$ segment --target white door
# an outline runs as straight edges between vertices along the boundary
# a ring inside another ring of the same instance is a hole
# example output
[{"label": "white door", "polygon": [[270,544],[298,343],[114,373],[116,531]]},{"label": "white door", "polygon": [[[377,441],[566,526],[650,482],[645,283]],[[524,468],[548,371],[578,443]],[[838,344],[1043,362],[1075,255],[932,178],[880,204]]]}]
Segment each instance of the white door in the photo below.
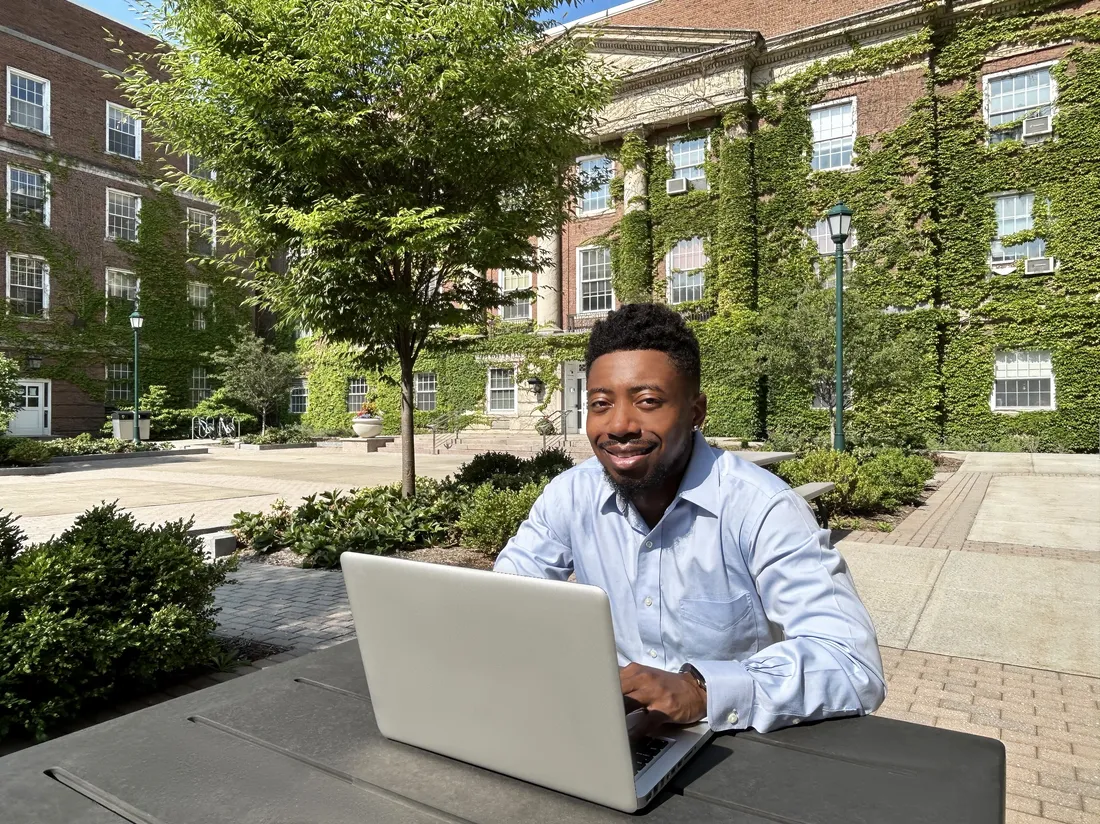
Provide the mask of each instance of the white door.
[{"label": "white door", "polygon": [[583,363],[579,361],[566,361],[564,365],[565,410],[564,415],[569,435],[583,434],[585,430],[587,411],[587,381]]},{"label": "white door", "polygon": [[42,437],[50,434],[50,381],[19,381],[20,394],[17,403],[17,410],[9,426],[9,433],[14,436],[29,437]]}]

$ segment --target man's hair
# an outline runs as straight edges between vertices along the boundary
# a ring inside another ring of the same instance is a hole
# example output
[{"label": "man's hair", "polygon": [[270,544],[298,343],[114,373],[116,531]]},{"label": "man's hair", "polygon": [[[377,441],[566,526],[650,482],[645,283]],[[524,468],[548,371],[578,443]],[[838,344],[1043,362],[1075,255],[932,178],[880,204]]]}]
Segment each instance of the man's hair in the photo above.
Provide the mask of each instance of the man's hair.
[{"label": "man's hair", "polygon": [[694,389],[698,390],[701,374],[700,351],[697,338],[679,313],[662,304],[636,303],[627,305],[610,313],[607,318],[595,324],[588,342],[585,361],[586,372],[590,371],[595,360],[603,355],[619,351],[654,350],[665,353]]}]

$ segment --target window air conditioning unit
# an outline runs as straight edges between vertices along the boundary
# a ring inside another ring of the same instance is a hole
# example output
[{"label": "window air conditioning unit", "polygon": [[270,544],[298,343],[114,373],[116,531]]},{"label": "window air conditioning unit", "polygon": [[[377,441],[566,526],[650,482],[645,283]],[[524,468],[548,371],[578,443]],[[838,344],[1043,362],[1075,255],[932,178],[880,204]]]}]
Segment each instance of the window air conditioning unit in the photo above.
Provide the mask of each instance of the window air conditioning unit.
[{"label": "window air conditioning unit", "polygon": [[1024,120],[1022,125],[1023,131],[1024,138],[1044,136],[1052,133],[1052,117],[1048,115],[1029,117]]},{"label": "window air conditioning unit", "polygon": [[669,195],[683,194],[687,192],[689,187],[689,181],[685,178],[675,178],[666,180],[666,193]]},{"label": "window air conditioning unit", "polygon": [[1055,263],[1054,259],[1050,257],[1042,257],[1029,259],[1025,261],[1024,272],[1025,275],[1039,275],[1052,273],[1054,269]]}]

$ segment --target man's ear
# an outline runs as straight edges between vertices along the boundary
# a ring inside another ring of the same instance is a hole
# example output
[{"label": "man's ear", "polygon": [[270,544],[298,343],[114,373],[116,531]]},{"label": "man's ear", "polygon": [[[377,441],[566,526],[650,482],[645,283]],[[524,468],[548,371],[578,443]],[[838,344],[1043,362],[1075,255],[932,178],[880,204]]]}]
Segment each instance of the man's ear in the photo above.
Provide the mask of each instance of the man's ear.
[{"label": "man's ear", "polygon": [[693,428],[697,430],[701,429],[706,418],[707,414],[707,398],[705,393],[700,392],[693,403],[692,410],[692,420]]}]

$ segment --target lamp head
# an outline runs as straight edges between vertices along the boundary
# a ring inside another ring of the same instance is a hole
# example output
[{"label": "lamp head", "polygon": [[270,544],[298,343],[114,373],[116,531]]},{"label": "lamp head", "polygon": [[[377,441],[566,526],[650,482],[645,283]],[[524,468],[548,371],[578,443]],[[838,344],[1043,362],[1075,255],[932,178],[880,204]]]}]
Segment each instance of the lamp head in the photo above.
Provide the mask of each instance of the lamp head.
[{"label": "lamp head", "polygon": [[830,209],[827,216],[827,220],[830,233],[832,240],[837,244],[843,244],[847,239],[850,233],[851,225],[852,213],[851,209],[841,202]]},{"label": "lamp head", "polygon": [[144,320],[143,316],[136,309],[129,317],[130,324],[133,329],[138,330],[142,328]]}]

